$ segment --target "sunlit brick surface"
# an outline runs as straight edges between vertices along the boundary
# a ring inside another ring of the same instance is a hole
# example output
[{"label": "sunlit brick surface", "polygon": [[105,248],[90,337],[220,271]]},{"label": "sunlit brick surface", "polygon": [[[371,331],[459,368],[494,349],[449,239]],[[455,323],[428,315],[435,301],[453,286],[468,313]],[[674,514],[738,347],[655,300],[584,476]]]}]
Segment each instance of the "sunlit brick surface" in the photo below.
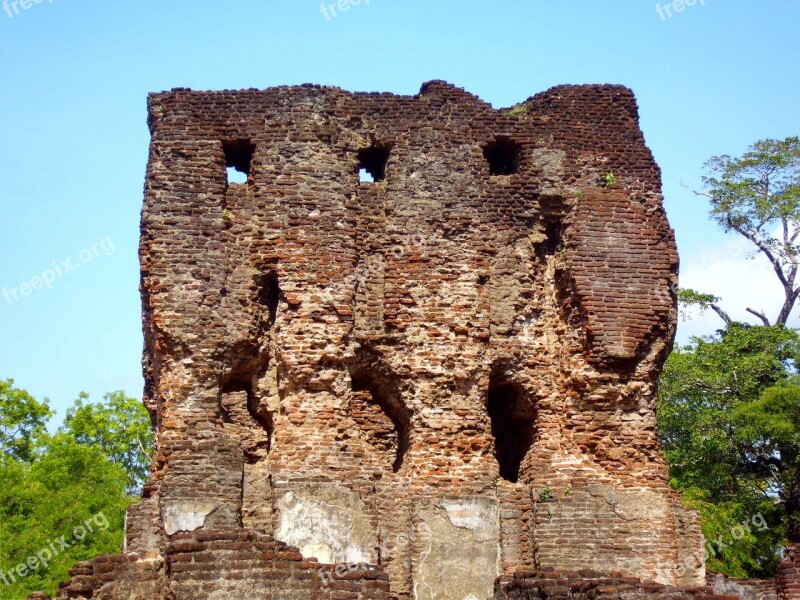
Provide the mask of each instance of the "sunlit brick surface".
[{"label": "sunlit brick surface", "polygon": [[[158,431],[154,466],[141,503],[129,511],[127,553],[154,562],[156,592],[182,598],[328,598],[332,588],[318,564],[377,566],[348,572],[351,598],[388,598],[383,572],[396,598],[485,599],[493,595],[495,578],[525,569],[592,570],[682,586],[705,584],[698,520],[670,490],[656,434],[655,383],[674,336],[677,253],[660,195],[660,172],[642,138],[632,91],[618,86],[560,86],[501,111],[456,87],[434,80],[414,96],[356,93],[316,86],[225,92],[174,91],[149,97],[151,144],[141,225],[142,298],[144,308],[146,399]],[[289,543],[292,564],[276,566],[270,547]],[[270,581],[290,571],[291,590],[274,596]],[[246,184],[227,183],[226,166],[246,172]]]}]

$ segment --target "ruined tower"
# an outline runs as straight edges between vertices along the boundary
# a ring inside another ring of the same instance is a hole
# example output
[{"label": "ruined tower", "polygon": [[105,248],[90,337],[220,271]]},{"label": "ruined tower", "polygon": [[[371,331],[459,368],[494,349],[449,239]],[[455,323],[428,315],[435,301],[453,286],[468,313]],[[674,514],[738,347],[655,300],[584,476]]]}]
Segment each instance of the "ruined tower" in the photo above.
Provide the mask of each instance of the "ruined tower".
[{"label": "ruined tower", "polygon": [[[149,97],[150,147],[140,245],[145,340],[146,399],[157,430],[153,470],[141,502],[128,511],[126,553],[84,566],[82,585],[100,598],[315,598],[488,599],[498,578],[523,571],[588,569],[684,587],[705,583],[699,520],[667,486],[667,470],[657,440],[654,387],[674,336],[678,257],[662,204],[660,174],[640,130],[632,91],[615,85],[559,86],[503,111],[446,82],[432,81],[415,96],[351,92],[310,85],[246,91],[201,92],[179,89]],[[229,182],[229,171],[241,172],[242,183]]]}]

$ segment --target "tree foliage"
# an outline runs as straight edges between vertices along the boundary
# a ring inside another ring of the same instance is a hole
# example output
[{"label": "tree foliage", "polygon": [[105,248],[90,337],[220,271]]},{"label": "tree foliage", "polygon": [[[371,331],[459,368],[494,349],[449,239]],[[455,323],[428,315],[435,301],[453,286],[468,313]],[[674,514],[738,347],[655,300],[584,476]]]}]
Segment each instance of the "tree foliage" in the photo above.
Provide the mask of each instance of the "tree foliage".
[{"label": "tree foliage", "polygon": [[760,475],[778,494],[783,504],[789,539],[796,543],[800,542],[800,379],[796,377],[765,390],[755,402],[739,404],[734,410],[733,417],[738,429],[738,435],[746,460],[756,476]]},{"label": "tree foliage", "polygon": [[79,443],[99,446],[107,457],[113,462],[122,466],[129,475],[128,493],[139,493],[149,473],[153,441],[153,434],[149,414],[140,400],[127,396],[121,391],[105,394],[103,403],[90,403],[88,395],[83,392],[67,412],[61,431],[71,434]]},{"label": "tree foliage", "polygon": [[800,355],[800,337],[796,331],[779,326],[753,327],[734,323],[714,337],[695,338],[690,345],[676,349],[668,359],[660,381],[658,414],[660,438],[666,454],[673,485],[684,492],[688,502],[702,512],[704,533],[709,540],[719,538],[720,530],[758,514],[763,515],[768,527],[741,540],[727,539],[728,545],[709,565],[735,576],[768,575],[776,568],[780,549],[787,535],[794,540],[793,524],[797,518],[797,454],[800,447],[798,420],[800,413],[796,363]]},{"label": "tree foliage", "polygon": [[698,487],[690,487],[681,489],[684,504],[699,511],[701,520],[702,531],[706,541],[706,570],[740,578],[758,577],[769,578],[773,577],[784,541],[782,528],[773,525],[780,520],[773,501],[756,497],[747,499],[711,500],[709,492]]},{"label": "tree foliage", "polygon": [[68,571],[77,561],[86,560],[98,554],[120,552],[124,529],[124,512],[133,500],[125,493],[127,476],[123,468],[114,464],[96,447],[79,444],[71,437],[64,434],[50,437],[32,462],[5,459],[0,469],[0,568],[4,575],[0,583],[0,598],[24,598],[33,591],[42,590],[54,595],[59,582],[69,579]]},{"label": "tree foliage", "polygon": [[119,553],[123,539],[125,510],[134,500],[131,492],[144,477],[152,447],[149,414],[137,401],[119,392],[105,395],[106,403],[90,404],[85,393],[79,396],[57,434],[48,434],[46,426],[53,413],[45,402],[38,402],[25,391],[13,387],[13,381],[0,382],[0,432],[3,450],[0,454],[0,598],[25,598],[31,591],[42,590],[54,595],[59,582],[68,579],[68,569],[78,561],[103,553]]},{"label": "tree foliage", "polygon": [[36,439],[44,433],[46,423],[54,413],[49,408],[47,398],[42,403],[36,400],[25,391],[13,387],[13,379],[0,380],[0,449],[7,456],[18,460],[27,461],[32,459]]}]

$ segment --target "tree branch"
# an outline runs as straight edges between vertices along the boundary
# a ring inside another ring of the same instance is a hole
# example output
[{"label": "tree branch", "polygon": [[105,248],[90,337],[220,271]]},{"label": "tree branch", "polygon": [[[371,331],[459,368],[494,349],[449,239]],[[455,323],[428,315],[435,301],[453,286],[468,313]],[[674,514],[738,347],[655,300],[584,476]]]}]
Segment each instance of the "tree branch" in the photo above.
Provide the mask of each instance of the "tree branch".
[{"label": "tree branch", "polygon": [[785,302],[782,307],[777,320],[776,319],[776,324],[785,325],[797,299],[800,292],[800,287],[799,287],[786,294]]},{"label": "tree branch", "polygon": [[789,245],[789,230],[788,221],[785,216],[781,216],[782,231],[783,235],[784,249],[785,253],[788,249]]},{"label": "tree branch", "polygon": [[732,322],[727,312],[717,305],[712,303],[708,306],[717,313],[726,325],[728,325]]},{"label": "tree branch", "polygon": [[770,326],[770,322],[769,321],[763,312],[759,312],[753,309],[748,307],[746,311],[756,316],[761,320],[764,325],[768,327]]},{"label": "tree branch", "polygon": [[727,225],[732,229],[750,241],[762,252],[772,265],[775,272],[785,290],[787,287],[788,283],[781,267],[780,261],[774,256],[768,246],[753,233],[734,223],[729,216],[726,219]]}]

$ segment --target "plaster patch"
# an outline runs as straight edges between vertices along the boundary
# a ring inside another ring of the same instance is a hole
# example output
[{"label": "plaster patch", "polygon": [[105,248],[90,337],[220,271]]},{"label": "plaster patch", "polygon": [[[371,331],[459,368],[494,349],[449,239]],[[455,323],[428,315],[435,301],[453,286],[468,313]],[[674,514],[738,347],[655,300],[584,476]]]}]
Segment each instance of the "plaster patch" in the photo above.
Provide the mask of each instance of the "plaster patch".
[{"label": "plaster patch", "polygon": [[357,494],[334,484],[296,484],[277,499],[278,522],[275,534],[276,539],[299,548],[305,558],[315,558],[322,563],[373,564],[378,562],[377,550],[378,544],[376,533],[371,525],[362,501]]},{"label": "plaster patch", "polygon": [[412,567],[415,600],[444,600],[492,597],[495,578],[500,574],[500,553],[497,541],[499,537],[499,504],[494,497],[472,496],[461,499],[445,499],[431,500],[420,507],[418,515],[422,522],[415,531],[419,544],[413,553],[420,558],[414,560]]},{"label": "plaster patch", "polygon": [[449,519],[453,526],[473,530],[484,528],[497,518],[497,507],[475,499],[466,499],[464,500],[443,500],[439,504],[447,513]]},{"label": "plaster patch", "polygon": [[179,531],[193,531],[202,527],[205,523],[206,518],[216,509],[215,505],[208,503],[201,503],[186,501],[184,502],[176,502],[166,505],[163,510],[163,515],[164,527],[167,535],[172,535]]}]

